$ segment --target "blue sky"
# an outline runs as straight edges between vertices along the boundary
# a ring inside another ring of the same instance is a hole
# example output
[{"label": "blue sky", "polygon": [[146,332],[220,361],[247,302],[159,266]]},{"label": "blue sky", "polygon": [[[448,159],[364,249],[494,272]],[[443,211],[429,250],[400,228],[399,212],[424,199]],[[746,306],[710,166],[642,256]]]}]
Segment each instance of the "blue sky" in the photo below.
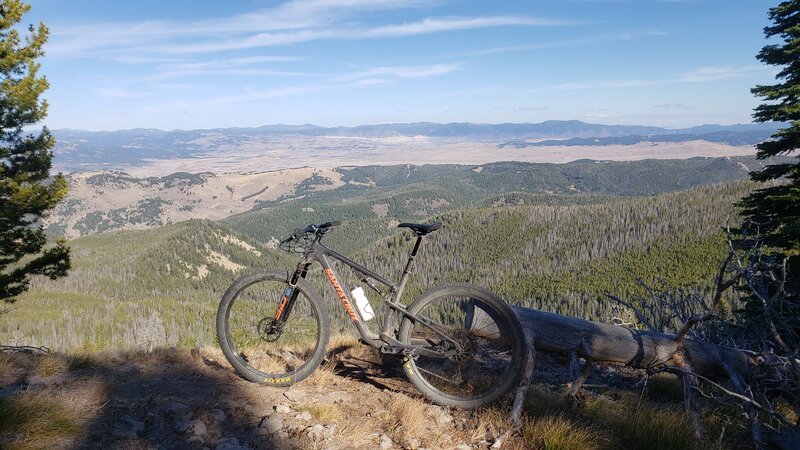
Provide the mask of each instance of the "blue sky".
[{"label": "blue sky", "polygon": [[311,123],[327,126],[419,121],[496,123],[576,119],[595,123],[656,125],[676,128],[706,123],[747,123],[758,100],[748,92],[756,84],[773,83],[774,68],[759,63],[754,56],[766,42],[762,33],[768,8],[778,3],[747,0],[626,1],[605,0],[451,1],[444,0],[178,1],[99,1],[28,0],[32,7],[24,23],[43,21],[52,31],[41,66],[51,85],[45,96],[51,106],[45,123],[52,128],[107,130],[137,128],[181,129]]}]

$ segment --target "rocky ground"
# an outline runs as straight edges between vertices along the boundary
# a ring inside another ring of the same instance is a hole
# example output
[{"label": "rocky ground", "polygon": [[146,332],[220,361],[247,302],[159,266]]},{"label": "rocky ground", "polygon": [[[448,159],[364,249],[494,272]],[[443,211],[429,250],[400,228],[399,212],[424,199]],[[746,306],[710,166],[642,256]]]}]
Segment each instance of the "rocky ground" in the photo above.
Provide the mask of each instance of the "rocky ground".
[{"label": "rocky ground", "polygon": [[[502,431],[491,419],[504,416],[500,409],[477,413],[444,409],[421,398],[398,370],[378,364],[370,352],[348,342],[334,346],[327,362],[310,378],[290,388],[276,388],[252,384],[238,377],[215,349],[164,349],[149,353],[57,355],[50,354],[0,353],[0,437],[0,448],[205,449],[229,450],[240,449],[303,448],[353,449],[442,448],[459,449],[488,448]],[[503,448],[525,448],[524,442],[511,440]]]}]

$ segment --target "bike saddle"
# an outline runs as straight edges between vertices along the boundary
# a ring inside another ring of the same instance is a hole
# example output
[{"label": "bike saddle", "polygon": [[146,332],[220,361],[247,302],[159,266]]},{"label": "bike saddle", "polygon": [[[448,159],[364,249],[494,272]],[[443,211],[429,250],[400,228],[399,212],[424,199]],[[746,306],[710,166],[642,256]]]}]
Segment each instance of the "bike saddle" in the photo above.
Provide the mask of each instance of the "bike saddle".
[{"label": "bike saddle", "polygon": [[402,228],[404,227],[412,229],[414,233],[418,236],[423,236],[428,234],[441,228],[443,224],[439,223],[424,224],[404,223],[398,224],[398,228]]}]

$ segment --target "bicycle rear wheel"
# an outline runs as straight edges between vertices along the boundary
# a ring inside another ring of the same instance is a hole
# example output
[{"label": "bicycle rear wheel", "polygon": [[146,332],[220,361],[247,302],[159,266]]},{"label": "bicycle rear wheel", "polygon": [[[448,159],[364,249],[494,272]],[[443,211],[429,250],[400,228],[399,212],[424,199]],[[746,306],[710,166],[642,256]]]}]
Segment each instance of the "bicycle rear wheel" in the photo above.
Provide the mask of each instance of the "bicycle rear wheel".
[{"label": "bicycle rear wheel", "polygon": [[302,280],[296,285],[297,298],[281,332],[276,332],[271,326],[284,294],[289,286],[286,273],[270,270],[243,277],[234,283],[225,293],[218,308],[216,326],[220,346],[226,358],[242,377],[254,382],[280,386],[286,386],[306,378],[319,366],[325,354],[329,336],[329,318],[317,294],[310,290]]},{"label": "bicycle rear wheel", "polygon": [[518,319],[503,301],[488,291],[472,285],[458,284],[443,286],[429,291],[413,303],[407,310],[422,321],[407,316],[402,322],[398,337],[401,342],[451,354],[449,358],[437,358],[419,355],[404,357],[403,368],[410,381],[424,394],[433,401],[441,405],[468,409],[481,407],[493,402],[508,393],[516,385],[522,369],[525,353],[525,340]]}]

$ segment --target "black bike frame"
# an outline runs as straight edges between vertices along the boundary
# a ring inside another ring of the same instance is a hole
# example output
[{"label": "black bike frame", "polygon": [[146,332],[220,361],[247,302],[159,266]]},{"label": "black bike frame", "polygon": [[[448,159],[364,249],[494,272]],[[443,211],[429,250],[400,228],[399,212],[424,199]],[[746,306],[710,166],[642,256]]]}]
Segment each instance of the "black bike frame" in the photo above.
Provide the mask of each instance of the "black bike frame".
[{"label": "black bike frame", "polygon": [[[416,256],[422,241],[422,236],[418,236],[412,251],[409,256],[399,282],[396,284],[377,273],[327,247],[320,242],[323,235],[317,235],[289,280],[288,285],[277,311],[275,321],[281,323],[291,314],[291,309],[298,294],[295,289],[300,278],[305,278],[314,260],[319,262],[343,305],[345,310],[358,331],[364,342],[387,353],[417,354],[430,357],[445,358],[452,356],[460,347],[459,343],[438,330],[432,323],[409,312],[404,305],[399,302],[413,268]],[[353,303],[346,285],[344,287],[334,268],[329,262],[328,257],[339,261],[353,269],[364,283],[380,295],[380,299],[392,310],[385,315],[378,335],[368,330],[357,309],[352,308]],[[401,343],[393,335],[392,325],[396,314],[406,316],[428,328],[456,346],[456,350],[441,352],[414,345]],[[374,280],[390,289],[385,293],[370,280]]]}]

